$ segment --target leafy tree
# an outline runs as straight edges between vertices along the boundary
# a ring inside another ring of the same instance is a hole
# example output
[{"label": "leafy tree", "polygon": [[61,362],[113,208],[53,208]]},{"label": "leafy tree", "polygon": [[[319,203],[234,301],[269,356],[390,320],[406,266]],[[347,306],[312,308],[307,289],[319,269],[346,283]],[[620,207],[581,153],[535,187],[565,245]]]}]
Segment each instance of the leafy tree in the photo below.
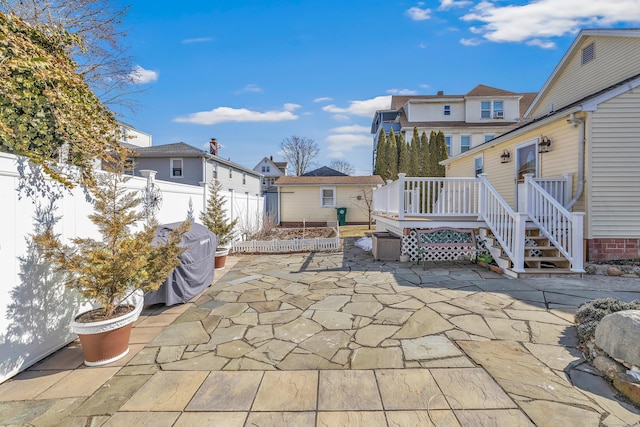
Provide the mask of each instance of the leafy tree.
[{"label": "leafy tree", "polygon": [[[185,250],[180,245],[182,237],[190,228],[191,223],[186,221],[170,233],[167,242],[159,244],[155,242],[155,234],[158,224],[154,219],[149,220],[145,211],[140,209],[141,199],[137,194],[126,189],[122,184],[131,178],[121,173],[123,169],[123,160],[108,167],[111,172],[97,176],[97,185],[89,189],[93,197],[94,211],[89,217],[96,226],[102,237],[98,239],[86,238],[73,238],[71,246],[62,243],[49,226],[42,234],[34,237],[34,241],[42,247],[45,258],[57,265],[59,271],[67,275],[67,286],[78,290],[85,297],[101,303],[101,312],[104,319],[111,318],[119,304],[135,289],[141,289],[146,292],[156,290],[179,263],[178,256]],[[133,227],[146,219],[143,230],[133,233]]]},{"label": "leafy tree", "polygon": [[[31,162],[42,167],[45,173],[69,187],[73,187],[76,181],[91,186],[95,184],[93,169],[96,161],[114,164],[120,159],[130,156],[132,152],[118,143],[119,126],[114,116],[91,91],[78,71],[76,63],[67,56],[67,50],[71,44],[79,42],[78,37],[49,27],[46,31],[28,25],[18,18],[0,13],[0,115],[0,150],[29,158]],[[71,171],[65,171],[54,162],[63,146],[68,147],[69,161],[80,169],[80,176],[76,179]]]},{"label": "leafy tree", "polygon": [[446,174],[445,167],[439,163],[442,161],[448,159],[448,152],[445,135],[442,131],[438,131],[436,138],[436,143],[434,153],[432,154],[433,162],[433,176],[440,177],[444,177]]},{"label": "leafy tree", "polygon": [[409,155],[408,146],[405,139],[403,134],[399,134],[398,143],[398,171],[403,173],[408,174],[410,169],[410,162]]},{"label": "leafy tree", "polygon": [[374,174],[382,177],[385,182],[388,179],[387,148],[386,132],[381,127],[380,133],[378,139],[376,150],[376,156],[374,170]]},{"label": "leafy tree", "polygon": [[290,165],[293,165],[295,176],[300,176],[304,174],[314,158],[315,159],[319,153],[320,149],[317,143],[312,139],[294,135],[283,140],[280,145],[281,152]]},{"label": "leafy tree", "polygon": [[412,177],[416,177],[420,176],[420,139],[417,127],[414,127],[413,131],[413,135],[411,141],[409,149],[409,170],[408,174]]},{"label": "leafy tree", "polygon": [[398,176],[398,164],[397,143],[395,135],[392,128],[389,133],[387,145],[387,158],[389,175],[389,179],[396,180]]},{"label": "leafy tree", "polygon": [[347,175],[353,175],[355,172],[355,168],[351,163],[346,160],[342,159],[333,159],[330,164],[330,168],[331,168],[339,172],[341,172]]},{"label": "leafy tree", "polygon": [[131,95],[135,92],[132,88],[136,78],[134,71],[133,58],[127,54],[127,47],[124,42],[126,34],[121,25],[129,6],[123,6],[119,0],[76,0],[72,1],[58,0],[0,0],[0,10],[8,14],[13,13],[32,26],[47,31],[51,28],[62,29],[77,37],[77,41],[67,46],[66,51],[80,66],[78,71],[85,79],[96,95],[107,105],[119,105],[133,109],[135,105]]},{"label": "leafy tree", "polygon": [[237,218],[233,220],[227,219],[226,212],[224,207],[225,203],[225,196],[221,194],[222,184],[218,181],[214,179],[209,183],[209,197],[208,197],[205,211],[201,212],[200,219],[205,226],[212,232],[217,235],[218,242],[218,246],[223,247],[227,246],[232,240],[234,236],[234,229],[237,223]]}]

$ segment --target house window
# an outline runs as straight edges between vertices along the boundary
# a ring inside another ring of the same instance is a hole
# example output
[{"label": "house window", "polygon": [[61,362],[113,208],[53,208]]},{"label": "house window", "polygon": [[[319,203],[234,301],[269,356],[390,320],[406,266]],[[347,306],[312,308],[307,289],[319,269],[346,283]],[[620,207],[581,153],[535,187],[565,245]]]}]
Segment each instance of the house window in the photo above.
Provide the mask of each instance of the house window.
[{"label": "house window", "polygon": [[448,155],[451,156],[451,135],[446,135],[445,138],[447,149]]},{"label": "house window", "polygon": [[266,165],[267,166],[262,166],[262,173],[269,173],[270,171],[270,166]]},{"label": "house window", "polygon": [[321,207],[336,207],[336,199],[335,195],[336,189],[333,187],[322,187],[320,191],[321,191]]},{"label": "house window", "polygon": [[595,47],[594,43],[591,43],[591,44],[582,49],[582,65],[584,65],[592,61],[595,57]]},{"label": "house window", "polygon": [[492,135],[484,135],[484,142],[487,142],[491,140],[496,136]]},{"label": "house window", "polygon": [[471,148],[471,136],[469,135],[462,135],[461,138],[461,143],[460,147],[461,149],[461,153],[463,153],[467,151]]},{"label": "house window", "polygon": [[218,166],[216,163],[213,167],[213,178],[216,179],[218,178]]},{"label": "house window", "polygon": [[172,159],[170,160],[171,166],[171,177],[174,178],[182,178],[183,176],[183,159]]},{"label": "house window", "polygon": [[246,185],[246,173],[243,173],[242,178],[242,184],[245,185]]},{"label": "house window", "polygon": [[481,101],[481,119],[500,119],[504,118],[503,101]]},{"label": "house window", "polygon": [[451,106],[449,105],[444,105],[444,115],[446,116],[450,116],[451,114]]},{"label": "house window", "polygon": [[476,177],[483,173],[483,159],[482,155],[481,155],[474,158],[474,165],[475,175]]},{"label": "house window", "polygon": [[229,179],[232,179],[233,171],[233,169],[231,168],[229,168]]},{"label": "house window", "polygon": [[481,104],[481,118],[485,119],[489,119],[491,116],[491,102],[489,101],[482,101]]}]

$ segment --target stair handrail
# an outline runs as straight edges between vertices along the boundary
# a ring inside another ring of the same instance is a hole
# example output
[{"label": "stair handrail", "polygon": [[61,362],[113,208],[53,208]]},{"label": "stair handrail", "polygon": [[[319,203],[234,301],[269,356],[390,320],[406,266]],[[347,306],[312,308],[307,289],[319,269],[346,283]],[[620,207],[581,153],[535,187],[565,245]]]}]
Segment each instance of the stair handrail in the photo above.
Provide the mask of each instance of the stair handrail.
[{"label": "stair handrail", "polygon": [[572,271],[584,272],[583,267],[582,243],[583,235],[583,219],[584,213],[578,212],[570,212],[540,185],[533,178],[533,174],[525,174],[525,211],[531,221],[539,228],[542,233],[570,262]]},{"label": "stair handrail", "polygon": [[526,214],[515,212],[488,181],[485,173],[478,175],[480,183],[478,207],[481,219],[485,222],[502,248],[504,252],[511,260],[513,264],[513,270],[517,272],[524,272],[524,242],[526,219]]}]

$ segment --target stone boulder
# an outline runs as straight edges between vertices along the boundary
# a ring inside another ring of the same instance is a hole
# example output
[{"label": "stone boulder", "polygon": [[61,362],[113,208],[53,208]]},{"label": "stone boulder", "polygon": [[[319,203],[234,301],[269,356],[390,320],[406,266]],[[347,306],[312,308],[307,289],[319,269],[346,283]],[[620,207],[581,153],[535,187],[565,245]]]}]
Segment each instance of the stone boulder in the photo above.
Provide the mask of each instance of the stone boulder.
[{"label": "stone boulder", "polygon": [[596,329],[595,336],[596,345],[610,356],[631,365],[640,366],[640,310],[626,310],[613,313],[606,316],[600,321]]}]

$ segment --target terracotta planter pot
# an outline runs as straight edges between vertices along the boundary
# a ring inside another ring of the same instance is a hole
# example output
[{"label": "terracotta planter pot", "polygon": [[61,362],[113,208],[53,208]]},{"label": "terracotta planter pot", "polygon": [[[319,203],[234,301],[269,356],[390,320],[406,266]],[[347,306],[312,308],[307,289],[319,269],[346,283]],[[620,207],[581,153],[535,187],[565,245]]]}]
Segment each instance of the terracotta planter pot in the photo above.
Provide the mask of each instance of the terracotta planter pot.
[{"label": "terracotta planter pot", "polygon": [[84,365],[91,366],[99,366],[108,364],[120,359],[127,355],[129,351],[129,342],[132,325],[138,318],[143,307],[143,295],[142,291],[137,291],[132,301],[126,301],[125,303],[136,305],[134,310],[122,316],[107,320],[89,323],[71,322],[72,329],[79,337],[85,358]]},{"label": "terracotta planter pot", "polygon": [[214,269],[217,270],[221,270],[225,268],[226,260],[229,250],[228,248],[218,248],[215,253],[214,264]]}]

